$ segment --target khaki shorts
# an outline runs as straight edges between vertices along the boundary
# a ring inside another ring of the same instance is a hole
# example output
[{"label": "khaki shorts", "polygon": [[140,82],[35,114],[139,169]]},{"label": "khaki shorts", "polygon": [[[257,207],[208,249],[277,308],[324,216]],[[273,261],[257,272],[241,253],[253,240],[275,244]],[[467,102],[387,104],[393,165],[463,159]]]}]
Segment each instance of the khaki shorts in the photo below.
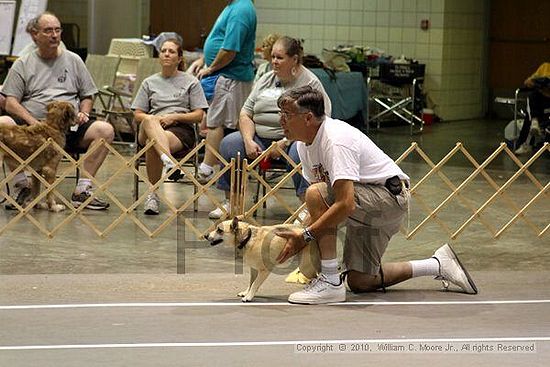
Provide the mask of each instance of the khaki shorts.
[{"label": "khaki shorts", "polygon": [[223,126],[227,128],[235,129],[239,118],[240,111],[252,89],[253,82],[246,82],[233,80],[220,75],[216,83],[214,95],[207,114],[207,127],[214,128]]},{"label": "khaki shorts", "polygon": [[[392,236],[397,233],[408,210],[410,195],[409,190],[404,187],[401,193],[396,196],[392,194],[383,185],[375,185],[354,183],[356,208],[353,214],[346,220],[346,237],[344,245],[343,261],[346,271],[353,270],[372,275],[379,274],[382,257]],[[334,204],[334,194],[331,188],[324,183],[315,184],[328,206]]]}]

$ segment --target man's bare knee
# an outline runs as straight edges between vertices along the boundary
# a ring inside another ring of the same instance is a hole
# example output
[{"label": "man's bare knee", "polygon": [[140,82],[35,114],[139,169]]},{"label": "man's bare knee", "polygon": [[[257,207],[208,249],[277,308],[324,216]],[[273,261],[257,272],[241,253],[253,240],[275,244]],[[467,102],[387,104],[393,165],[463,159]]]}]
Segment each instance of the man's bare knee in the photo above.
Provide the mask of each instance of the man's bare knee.
[{"label": "man's bare knee", "polygon": [[307,189],[305,193],[305,201],[312,204],[325,206],[323,197],[322,196],[318,188],[320,184],[311,184]]},{"label": "man's bare knee", "polygon": [[0,126],[11,126],[16,124],[16,122],[9,116],[0,116]]},{"label": "man's bare knee", "polygon": [[92,124],[88,130],[85,135],[88,135],[88,131],[90,133],[89,137],[92,140],[103,139],[110,144],[114,139],[114,129],[112,125],[107,122],[103,121],[97,121]]},{"label": "man's bare knee", "polygon": [[158,116],[150,115],[146,117],[145,117],[141,123],[143,127],[144,128],[146,129],[151,127],[154,124],[160,124],[160,119]]}]

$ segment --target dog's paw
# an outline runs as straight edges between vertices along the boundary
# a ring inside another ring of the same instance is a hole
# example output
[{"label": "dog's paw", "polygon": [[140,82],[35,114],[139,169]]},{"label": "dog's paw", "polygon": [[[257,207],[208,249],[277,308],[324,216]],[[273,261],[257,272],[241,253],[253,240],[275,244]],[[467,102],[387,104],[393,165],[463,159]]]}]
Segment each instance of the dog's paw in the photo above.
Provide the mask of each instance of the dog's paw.
[{"label": "dog's paw", "polygon": [[55,204],[50,208],[48,209],[51,211],[56,213],[64,210],[67,208],[62,204]]},{"label": "dog's paw", "polygon": [[249,292],[250,288],[248,288],[242,291],[237,294],[238,297],[242,297],[246,296]]},{"label": "dog's paw", "polygon": [[241,301],[245,303],[250,302],[251,302],[254,296],[249,294],[248,294],[244,296],[243,296],[241,300]]}]

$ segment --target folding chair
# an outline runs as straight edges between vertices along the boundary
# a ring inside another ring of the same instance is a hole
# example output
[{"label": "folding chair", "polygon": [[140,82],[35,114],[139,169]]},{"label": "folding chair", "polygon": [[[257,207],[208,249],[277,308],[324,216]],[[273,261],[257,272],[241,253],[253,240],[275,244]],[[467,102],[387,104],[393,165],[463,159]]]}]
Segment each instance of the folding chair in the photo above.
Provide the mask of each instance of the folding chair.
[{"label": "folding chair", "polygon": [[[270,183],[274,181],[279,177],[287,173],[286,162],[276,159],[275,160],[267,158],[258,164],[258,173],[266,182]],[[262,185],[260,181],[258,181],[256,187],[256,192],[254,198],[254,203],[257,203],[260,199],[266,195],[266,187]],[[263,206],[264,210],[267,206],[266,201],[264,201]],[[262,191],[262,195],[260,198],[260,188]]]},{"label": "folding chair", "polygon": [[86,59],[86,66],[92,77],[99,91],[94,97],[93,112],[95,116],[105,118],[105,110],[108,110],[111,105],[114,94],[108,91],[108,88],[113,88],[120,60],[120,56],[113,56],[89,54]]},{"label": "folding chair", "polygon": [[[194,175],[197,178],[199,163],[200,165],[198,152],[194,155],[192,160],[185,163],[181,166],[193,167]],[[163,183],[183,183],[180,179],[184,177],[180,171],[176,170],[173,174],[169,176],[167,181]],[[139,183],[143,182],[138,175],[134,174],[134,189],[133,191],[134,201],[137,201],[139,197]],[[183,149],[177,152],[171,155],[176,159],[179,160],[185,157],[191,150]],[[199,144],[201,139],[199,132],[199,124],[194,124],[195,146]],[[135,123],[135,144],[136,148],[135,155],[142,149],[138,142],[138,132],[139,127]],[[145,166],[145,157],[143,154],[139,159],[135,161],[135,168],[138,172],[141,166]],[[198,209],[198,202],[196,199],[193,204],[195,213]],[[193,195],[197,194],[198,190],[197,186],[193,184]]]},{"label": "folding chair", "polygon": [[424,77],[414,78],[410,85],[400,86],[401,94],[392,94],[372,92],[371,81],[370,76],[367,81],[369,88],[370,99],[378,106],[381,111],[375,115],[371,117],[369,112],[367,126],[372,122],[376,121],[378,130],[380,127],[380,122],[382,117],[392,114],[410,125],[410,134],[413,135],[413,129],[415,125],[419,124],[419,133],[423,130],[424,121],[417,115],[419,109],[419,105],[418,101],[422,83]]},{"label": "folding chair", "polygon": [[500,104],[509,106],[513,114],[513,128],[511,132],[507,138],[505,133],[505,139],[512,143],[511,144],[512,149],[515,151],[516,147],[516,141],[519,137],[520,129],[518,126],[518,122],[523,120],[527,114],[527,95],[530,89],[525,87],[522,87],[515,89],[513,98],[505,97],[495,97],[494,102]]},{"label": "folding chair", "polygon": [[[132,124],[133,118],[133,112],[130,107],[130,103],[135,97],[143,80],[149,76],[161,71],[161,67],[158,58],[140,58],[138,62],[135,82],[133,87],[132,94],[112,87],[107,88],[107,91],[112,94],[111,101],[109,107],[105,112],[105,119],[115,127],[115,132],[118,139],[122,141],[120,129],[118,129],[115,120],[122,119],[126,124],[130,131],[134,132]],[[126,98],[129,102],[124,100]]]},{"label": "folding chair", "polygon": [[[283,159],[274,159],[266,158],[258,164],[258,174],[267,184],[273,185],[277,183],[281,177],[288,173],[287,166],[287,162]],[[256,191],[253,199],[253,203],[256,204],[264,197],[271,194],[267,192],[267,188],[258,179],[256,186]],[[295,186],[293,185],[289,187],[285,185],[280,187],[280,189],[295,190]],[[263,209],[267,209],[267,200],[265,200],[262,205]],[[254,211],[253,217],[257,217],[257,211]],[[260,197],[260,190],[262,191],[262,195]]]}]

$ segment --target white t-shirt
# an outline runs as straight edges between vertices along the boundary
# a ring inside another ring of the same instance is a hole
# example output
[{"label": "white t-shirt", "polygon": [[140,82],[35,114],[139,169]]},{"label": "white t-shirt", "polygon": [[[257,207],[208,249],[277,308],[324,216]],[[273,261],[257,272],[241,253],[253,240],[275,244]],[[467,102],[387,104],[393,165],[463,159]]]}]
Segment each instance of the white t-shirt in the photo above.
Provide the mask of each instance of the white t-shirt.
[{"label": "white t-shirt", "polygon": [[345,122],[327,117],[326,116],[310,146],[298,141],[297,149],[303,166],[302,171],[306,180],[311,183],[324,182],[331,186],[338,180],[342,179],[356,182],[383,185],[387,179],[397,175],[402,179],[408,181],[409,177],[402,171],[392,159],[388,156],[365,135],[357,129]]}]

